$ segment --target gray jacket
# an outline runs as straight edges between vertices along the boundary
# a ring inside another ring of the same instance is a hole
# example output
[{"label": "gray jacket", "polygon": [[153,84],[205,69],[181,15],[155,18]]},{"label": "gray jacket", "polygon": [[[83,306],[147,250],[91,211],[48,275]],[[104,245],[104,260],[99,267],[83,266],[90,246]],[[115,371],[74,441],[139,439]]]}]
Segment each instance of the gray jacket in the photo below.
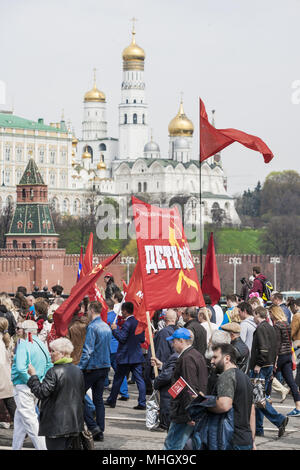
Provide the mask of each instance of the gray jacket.
[{"label": "gray jacket", "polygon": [[242,321],[241,320],[240,327],[241,327],[240,336],[242,340],[248,347],[250,352],[251,352],[253,338],[253,334],[256,329],[257,325],[255,324],[253,316],[249,316],[249,317]]}]

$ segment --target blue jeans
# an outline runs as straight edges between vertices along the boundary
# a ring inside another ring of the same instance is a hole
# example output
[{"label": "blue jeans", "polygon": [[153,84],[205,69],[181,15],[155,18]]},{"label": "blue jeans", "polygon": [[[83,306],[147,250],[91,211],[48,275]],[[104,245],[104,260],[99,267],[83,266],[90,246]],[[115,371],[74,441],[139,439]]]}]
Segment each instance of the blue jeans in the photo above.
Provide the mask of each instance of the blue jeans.
[{"label": "blue jeans", "polygon": [[[120,388],[120,393],[122,397],[129,398],[128,388],[127,381],[127,377],[125,376]],[[117,366],[116,361],[116,353],[111,353],[110,358],[111,362],[111,366],[113,369],[115,373],[116,371]],[[110,384],[109,383],[108,375],[107,375],[104,386],[106,387]]]},{"label": "blue jeans", "polygon": [[138,363],[139,364],[117,364],[112,387],[110,395],[107,400],[110,403],[115,404],[117,399],[118,393],[119,395],[121,385],[124,379],[129,373],[131,371],[137,386],[139,392],[138,403],[139,405],[144,406],[146,405],[146,388],[143,376],[142,364]]},{"label": "blue jeans", "polygon": [[[264,430],[263,429],[263,422],[264,416],[274,425],[279,428],[285,419],[285,416],[277,412],[266,399],[266,408],[255,408],[256,416],[256,434],[263,434]],[[273,366],[266,367],[262,367],[257,377],[265,379],[265,390],[268,390],[269,383],[273,373]],[[250,371],[249,375],[251,379],[252,378],[257,376],[253,371]]]},{"label": "blue jeans", "polygon": [[89,371],[83,370],[85,385],[85,393],[90,387],[92,391],[93,402],[95,406],[96,416],[96,423],[93,416],[93,410],[85,398],[85,403],[84,418],[88,428],[92,432],[104,432],[105,426],[105,409],[103,400],[104,382],[108,372],[109,368],[104,368],[102,369],[97,369]]},{"label": "blue jeans", "polygon": [[194,430],[194,426],[189,425],[185,423],[179,423],[171,422],[166,439],[165,440],[163,450],[182,450],[185,446],[185,445],[189,438],[192,434]]}]

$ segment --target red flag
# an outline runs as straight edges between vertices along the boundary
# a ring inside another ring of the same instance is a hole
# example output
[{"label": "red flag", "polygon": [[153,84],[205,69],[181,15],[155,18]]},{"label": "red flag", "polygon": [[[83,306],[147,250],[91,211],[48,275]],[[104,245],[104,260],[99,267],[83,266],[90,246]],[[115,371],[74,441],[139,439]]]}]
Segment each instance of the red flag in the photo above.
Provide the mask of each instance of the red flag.
[{"label": "red flag", "polygon": [[104,270],[120,253],[119,251],[117,254],[113,255],[105,260],[104,262],[99,264],[92,269],[73,287],[69,297],[63,302],[53,314],[54,327],[58,336],[66,336],[68,330],[68,326],[76,309],[77,309],[79,303],[90,289],[93,286]]},{"label": "red flag", "polygon": [[82,268],[81,277],[86,275],[92,268],[93,264],[93,234],[91,231],[89,238],[89,239],[85,253],[82,265]]},{"label": "red flag", "polygon": [[194,306],[205,306],[195,267],[184,232],[181,219],[177,208],[167,209],[157,207],[143,202],[133,196],[132,199],[140,267],[142,289],[146,310],[151,311],[164,308]]},{"label": "red flag", "polygon": [[183,378],[181,376],[173,385],[169,390],[168,388],[168,393],[173,397],[171,398],[176,398],[182,391],[187,385],[187,384]]},{"label": "red flag", "polygon": [[123,290],[125,294],[127,291],[128,286],[124,280],[122,279]]},{"label": "red flag", "polygon": [[211,233],[207,251],[204,270],[202,282],[202,292],[209,295],[211,299],[213,306],[219,301],[221,294],[221,288],[219,275],[217,266],[213,235],[212,231]]},{"label": "red flag", "polygon": [[253,150],[260,152],[263,156],[265,163],[269,163],[274,156],[269,148],[260,138],[235,129],[217,129],[209,123],[207,115],[203,101],[200,98],[200,162],[201,162],[220,151],[229,145],[235,142],[238,142],[247,147]]}]

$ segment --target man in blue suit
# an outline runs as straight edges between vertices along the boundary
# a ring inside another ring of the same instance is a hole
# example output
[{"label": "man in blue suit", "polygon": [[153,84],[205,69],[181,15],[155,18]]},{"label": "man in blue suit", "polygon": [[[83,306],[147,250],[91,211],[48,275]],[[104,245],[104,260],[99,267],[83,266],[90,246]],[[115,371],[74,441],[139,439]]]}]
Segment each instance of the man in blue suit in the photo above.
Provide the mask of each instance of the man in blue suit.
[{"label": "man in blue suit", "polygon": [[144,361],[141,345],[145,340],[145,336],[144,332],[135,336],[135,332],[138,322],[133,314],[134,306],[131,302],[124,302],[121,308],[122,316],[125,320],[120,330],[117,330],[117,325],[113,323],[111,325],[112,333],[119,343],[116,355],[116,362],[117,366],[110,395],[105,403],[106,406],[115,407],[119,391],[124,378],[131,371],[139,391],[138,404],[134,409],[141,410],[146,410],[146,386],[143,378],[142,365]]}]

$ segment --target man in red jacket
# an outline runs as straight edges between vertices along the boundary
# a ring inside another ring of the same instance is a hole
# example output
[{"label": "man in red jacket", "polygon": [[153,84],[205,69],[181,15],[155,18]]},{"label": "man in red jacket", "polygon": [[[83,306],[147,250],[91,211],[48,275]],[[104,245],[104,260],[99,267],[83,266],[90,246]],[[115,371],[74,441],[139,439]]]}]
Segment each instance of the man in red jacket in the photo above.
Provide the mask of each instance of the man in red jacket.
[{"label": "man in red jacket", "polygon": [[258,266],[254,266],[253,269],[253,275],[255,278],[253,282],[253,286],[249,292],[249,296],[251,293],[258,292],[260,298],[261,297],[262,298],[264,290],[264,286],[263,283],[267,278],[262,274],[261,273],[261,268]]}]

